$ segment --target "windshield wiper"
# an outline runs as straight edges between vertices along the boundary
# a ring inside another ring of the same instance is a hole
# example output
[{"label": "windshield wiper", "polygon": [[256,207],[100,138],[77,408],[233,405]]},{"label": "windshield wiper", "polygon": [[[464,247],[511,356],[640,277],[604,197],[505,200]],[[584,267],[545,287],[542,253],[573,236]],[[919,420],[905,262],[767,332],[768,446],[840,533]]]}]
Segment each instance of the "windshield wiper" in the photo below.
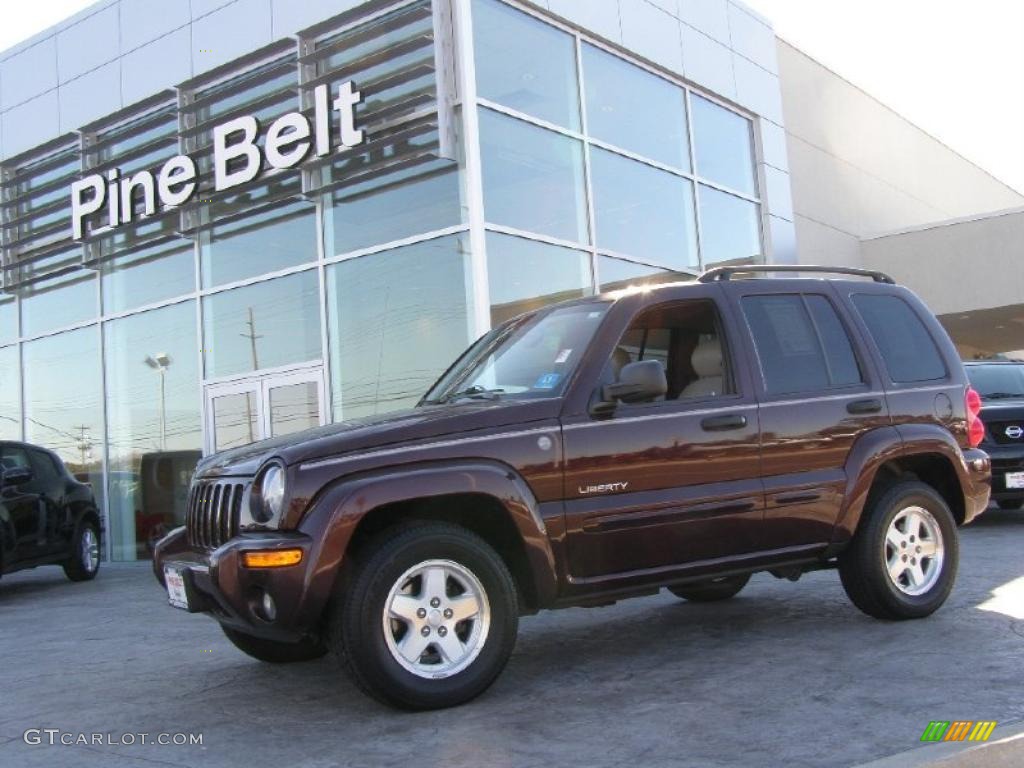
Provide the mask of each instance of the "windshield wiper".
[{"label": "windshield wiper", "polygon": [[498,400],[505,390],[496,388],[492,389],[487,388],[480,385],[474,385],[465,389],[446,395],[438,400],[439,403],[447,403],[457,399],[466,398],[492,400]]}]

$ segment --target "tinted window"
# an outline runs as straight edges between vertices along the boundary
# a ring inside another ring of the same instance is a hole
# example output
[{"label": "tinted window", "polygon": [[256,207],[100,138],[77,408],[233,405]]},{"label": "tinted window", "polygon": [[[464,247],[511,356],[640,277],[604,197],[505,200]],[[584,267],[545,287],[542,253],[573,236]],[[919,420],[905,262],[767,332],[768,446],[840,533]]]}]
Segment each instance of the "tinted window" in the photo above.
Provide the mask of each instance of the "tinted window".
[{"label": "tinted window", "polygon": [[849,339],[834,310],[827,300],[820,296],[770,295],[743,298],[743,308],[755,342],[767,393],[774,394],[805,392],[843,386],[859,382],[861,378]]},{"label": "tinted window", "polygon": [[972,387],[978,391],[982,398],[996,400],[1001,399],[1024,398],[1024,365],[1012,365],[1001,364],[997,365],[973,365],[966,368]]},{"label": "tinted window", "polygon": [[853,301],[869,330],[883,358],[891,379],[895,382],[903,383],[944,379],[948,373],[934,341],[921,320],[906,302],[898,296],[861,294],[853,297]]},{"label": "tinted window", "polygon": [[0,448],[0,465],[3,469],[22,468],[26,468],[30,467],[28,457],[26,451],[21,448],[10,446]]},{"label": "tinted window", "polygon": [[848,334],[830,301],[823,296],[807,295],[805,298],[822,343],[833,386],[853,385],[863,381]]},{"label": "tinted window", "polygon": [[42,487],[48,491],[58,482],[59,477],[55,467],[53,461],[49,455],[41,451],[31,450],[29,453],[31,465],[37,481]]}]

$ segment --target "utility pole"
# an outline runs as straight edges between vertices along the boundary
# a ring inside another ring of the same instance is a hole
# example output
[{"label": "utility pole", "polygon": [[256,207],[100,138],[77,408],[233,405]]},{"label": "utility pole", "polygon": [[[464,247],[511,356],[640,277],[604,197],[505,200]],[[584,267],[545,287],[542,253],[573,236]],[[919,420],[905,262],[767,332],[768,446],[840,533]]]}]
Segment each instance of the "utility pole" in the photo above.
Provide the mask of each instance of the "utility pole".
[{"label": "utility pole", "polygon": [[[259,365],[256,341],[263,337],[255,333],[255,323],[253,309],[250,305],[248,308],[248,319],[247,323],[249,331],[240,335],[245,338],[249,339],[251,348],[252,366],[253,371],[259,370]],[[253,418],[251,394],[246,392],[246,413],[249,441],[251,443],[255,441],[253,425]]]},{"label": "utility pole", "polygon": [[87,456],[91,455],[91,451],[92,445],[91,441],[87,438],[86,434],[89,429],[88,425],[79,425],[78,427],[74,427],[74,429],[78,429],[80,433],[77,442],[81,457],[80,463],[83,468],[86,464]]},{"label": "utility pole", "polygon": [[252,363],[252,367],[254,371],[259,369],[257,349],[256,340],[264,337],[255,333],[255,325],[253,309],[250,305],[248,308],[248,319],[247,324],[249,329],[248,333],[240,334],[241,336],[250,340]]}]

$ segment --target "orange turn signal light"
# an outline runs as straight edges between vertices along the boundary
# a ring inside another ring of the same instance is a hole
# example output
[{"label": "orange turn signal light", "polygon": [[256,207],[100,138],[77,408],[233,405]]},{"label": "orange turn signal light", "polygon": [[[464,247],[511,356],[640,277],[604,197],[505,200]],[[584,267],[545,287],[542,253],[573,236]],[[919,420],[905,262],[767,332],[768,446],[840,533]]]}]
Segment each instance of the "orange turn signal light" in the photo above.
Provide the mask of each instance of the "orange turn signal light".
[{"label": "orange turn signal light", "polygon": [[303,549],[289,549],[254,551],[248,551],[243,554],[243,562],[246,567],[253,568],[273,568],[293,566],[301,563],[303,556]]}]

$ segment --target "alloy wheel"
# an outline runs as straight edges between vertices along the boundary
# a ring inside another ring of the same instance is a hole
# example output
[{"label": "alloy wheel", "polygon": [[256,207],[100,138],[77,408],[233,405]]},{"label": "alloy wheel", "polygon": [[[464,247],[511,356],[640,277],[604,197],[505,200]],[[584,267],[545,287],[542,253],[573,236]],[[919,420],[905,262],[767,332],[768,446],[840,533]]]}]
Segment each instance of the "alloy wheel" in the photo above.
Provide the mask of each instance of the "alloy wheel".
[{"label": "alloy wheel", "polygon": [[438,679],[452,677],[468,667],[477,657],[485,645],[490,625],[491,613],[485,589],[475,575],[461,564],[448,560],[428,560],[415,565],[399,577],[389,592],[383,611],[383,628],[387,646],[394,659],[405,669],[421,678]]},{"label": "alloy wheel", "polygon": [[944,547],[941,530],[934,516],[925,507],[911,506],[901,510],[895,515],[886,532],[885,551],[886,568],[890,579],[894,586],[906,595],[915,596],[928,592],[935,584],[941,575],[944,559]]}]

